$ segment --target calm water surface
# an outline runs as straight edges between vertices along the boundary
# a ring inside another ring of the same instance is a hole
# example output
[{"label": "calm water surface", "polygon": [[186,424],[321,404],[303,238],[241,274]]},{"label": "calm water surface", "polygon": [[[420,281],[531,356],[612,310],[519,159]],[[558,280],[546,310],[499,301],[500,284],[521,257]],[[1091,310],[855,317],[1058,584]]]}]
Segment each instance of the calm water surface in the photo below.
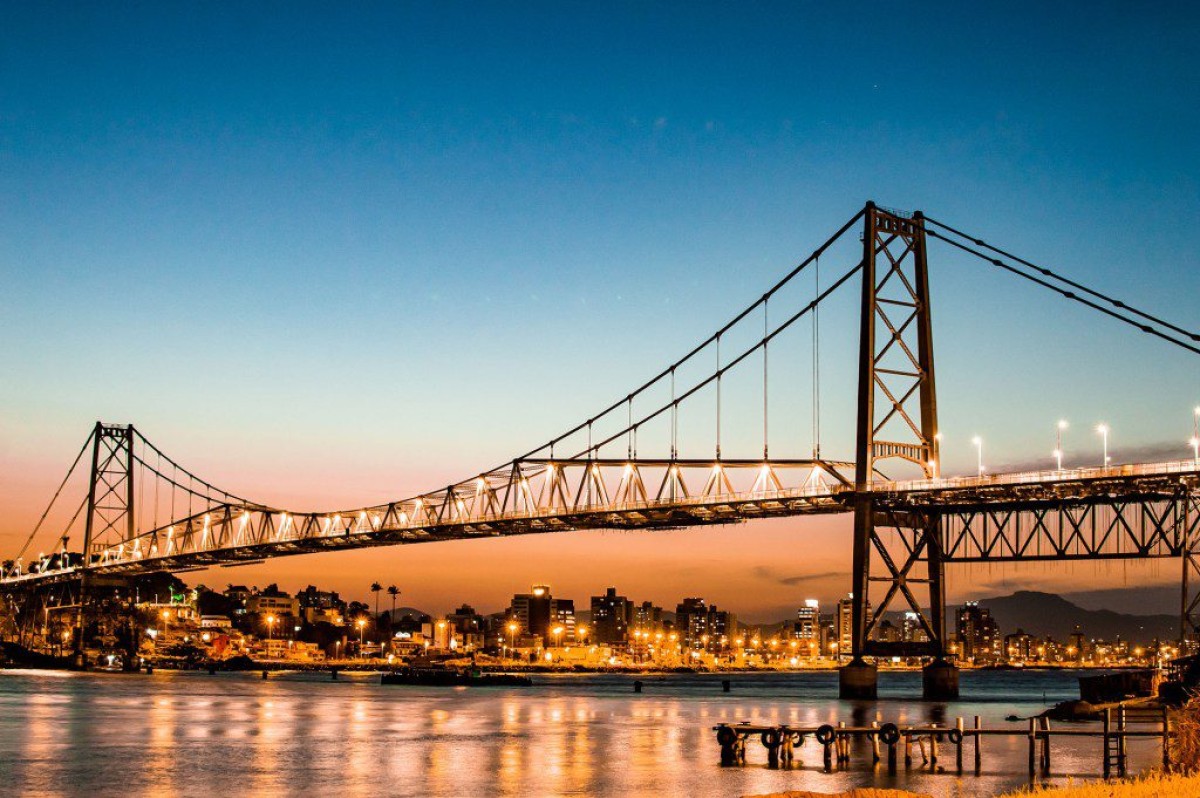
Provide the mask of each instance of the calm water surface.
[{"label": "calm water surface", "polygon": [[[892,776],[870,767],[868,749],[856,750],[848,771],[823,773],[820,748],[808,740],[791,770],[767,770],[765,750],[755,741],[745,767],[720,769],[712,725],[721,722],[751,721],[795,724],[935,721],[952,724],[955,716],[982,715],[987,725],[1004,724],[1007,714],[1030,715],[1056,701],[1079,696],[1074,672],[969,672],[962,674],[962,702],[931,705],[910,700],[920,692],[920,674],[881,673],[879,702],[839,702],[836,673],[644,677],[644,693],[632,693],[633,676],[535,676],[536,687],[523,689],[382,687],[376,675],[345,674],[338,683],[321,674],[276,674],[264,682],[257,675],[157,672],[153,676],[0,671],[0,793],[7,795],[142,795],[537,796],[578,795],[733,796],[791,789],[834,790],[866,785],[907,787],[938,796],[984,796],[1026,782],[1026,742],[1021,738],[986,739],[983,777],[913,770]],[[1053,743],[1053,762],[1058,779],[1099,776],[1101,743],[1097,740]],[[1130,742],[1135,766],[1149,766],[1159,757],[1157,742]],[[942,753],[941,765],[953,767],[953,748]],[[733,679],[732,693],[721,692],[721,678]]]}]

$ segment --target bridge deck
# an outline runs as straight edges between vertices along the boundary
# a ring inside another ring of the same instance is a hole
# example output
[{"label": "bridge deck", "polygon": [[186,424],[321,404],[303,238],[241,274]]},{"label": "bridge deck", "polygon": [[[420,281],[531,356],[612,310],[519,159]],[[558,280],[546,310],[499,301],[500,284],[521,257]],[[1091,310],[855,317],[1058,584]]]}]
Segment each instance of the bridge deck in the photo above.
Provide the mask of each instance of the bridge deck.
[{"label": "bridge deck", "polygon": [[[92,574],[132,574],[246,564],[274,557],[367,547],[591,529],[660,529],[743,522],[752,519],[850,512],[859,493],[845,476],[849,463],[829,461],[752,462],[748,461],[582,461],[532,462],[504,477],[484,475],[469,494],[456,487],[399,502],[337,513],[297,513],[251,504],[225,504],[94,553]],[[910,481],[875,481],[868,490],[884,513],[936,513],[942,525],[944,551],[948,561],[1180,556],[1184,539],[1200,521],[1193,500],[1181,499],[1181,488],[1200,488],[1200,466],[1188,461]],[[23,569],[18,564],[3,575],[0,584],[14,586],[79,578],[79,565]],[[659,486],[654,494],[645,490],[648,481]]]}]

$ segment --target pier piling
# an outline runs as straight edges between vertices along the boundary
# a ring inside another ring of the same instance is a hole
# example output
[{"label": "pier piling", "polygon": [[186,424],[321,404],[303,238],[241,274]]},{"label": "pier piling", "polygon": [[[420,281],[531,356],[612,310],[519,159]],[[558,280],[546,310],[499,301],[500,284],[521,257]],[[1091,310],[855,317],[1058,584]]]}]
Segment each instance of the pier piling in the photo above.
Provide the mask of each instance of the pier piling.
[{"label": "pier piling", "polygon": [[956,748],[956,766],[957,772],[961,774],[963,770],[963,741],[964,723],[962,717],[957,717],[955,726],[957,733],[955,742]]}]

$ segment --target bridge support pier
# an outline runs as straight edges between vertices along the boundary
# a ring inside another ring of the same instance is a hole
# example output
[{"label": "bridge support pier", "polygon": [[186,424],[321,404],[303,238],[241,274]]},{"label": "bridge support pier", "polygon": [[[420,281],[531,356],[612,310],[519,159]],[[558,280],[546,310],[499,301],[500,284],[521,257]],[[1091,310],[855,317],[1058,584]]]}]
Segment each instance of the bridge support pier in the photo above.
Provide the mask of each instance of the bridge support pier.
[{"label": "bridge support pier", "polygon": [[855,658],[849,664],[842,666],[839,670],[839,697],[848,700],[873,700],[877,698],[877,666],[860,658]]},{"label": "bridge support pier", "polygon": [[923,699],[933,701],[957,700],[959,696],[959,669],[953,664],[939,657],[924,667],[922,673]]}]

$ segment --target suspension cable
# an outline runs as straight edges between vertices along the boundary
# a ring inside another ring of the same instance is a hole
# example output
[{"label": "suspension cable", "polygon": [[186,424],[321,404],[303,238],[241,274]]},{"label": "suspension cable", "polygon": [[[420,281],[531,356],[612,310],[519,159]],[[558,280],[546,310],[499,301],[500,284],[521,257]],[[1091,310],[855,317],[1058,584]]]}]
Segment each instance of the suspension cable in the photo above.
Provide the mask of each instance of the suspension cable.
[{"label": "suspension cable", "polygon": [[[758,299],[739,313],[722,327],[694,347],[689,352],[633,391],[631,396],[638,396],[672,374],[676,368],[693,358],[716,340],[717,336],[722,335],[738,324],[768,298],[779,291],[835,243],[856,223],[864,217],[865,209],[857,212],[831,236]],[[550,446],[583,430],[586,422],[581,422],[548,442],[515,459],[522,460],[528,459],[545,450]],[[598,419],[605,417],[618,408],[627,399],[621,398],[591,418]],[[507,462],[493,470],[500,470],[511,464]]]},{"label": "suspension cable", "polygon": [[[826,289],[814,300],[791,316],[762,339],[750,346],[724,366],[722,370],[727,371],[735,367],[755,352],[813,310],[814,307],[838,289],[864,267],[861,260]],[[648,413],[635,422],[635,426],[646,423],[671,410],[676,409],[679,403],[687,399],[717,379],[715,372],[697,383],[685,392],[676,396],[673,391],[671,401]],[[607,438],[597,443],[596,447],[601,447],[626,434],[627,430],[623,429],[615,432]],[[587,453],[581,452],[568,459],[577,459]]]},{"label": "suspension cable", "polygon": [[24,556],[26,551],[48,516],[66,484],[74,472],[95,435],[95,428],[88,436],[67,473],[58,487],[48,505],[30,534],[14,559],[19,559]]},{"label": "suspension cable", "polygon": [[[1153,327],[1130,318],[1090,300],[1022,270],[997,258],[993,258],[969,246],[945,236],[934,230],[926,230],[927,233],[963,251],[973,255],[1012,274],[1022,277],[1064,297],[1084,305],[1145,332],[1196,354],[1200,354],[1200,348],[1179,340]],[[1191,333],[1183,333],[1193,337]]]},{"label": "suspension cable", "polygon": [[177,472],[181,471],[190,478],[191,482],[200,484],[214,492],[220,494],[227,499],[232,499],[242,503],[252,503],[245,499],[220,488],[200,478],[181,466],[160,450],[136,429],[135,434],[153,451],[170,464]]},{"label": "suspension cable", "polygon": [[1121,301],[1091,289],[1077,282],[1031,262],[956,229],[945,223],[925,217],[929,221],[953,234],[971,241],[975,244],[1035,270],[1045,276],[1059,281],[1087,294],[1167,329],[1188,337],[1193,341],[1200,342],[1200,335],[1189,331],[1155,316],[1137,309]]}]

